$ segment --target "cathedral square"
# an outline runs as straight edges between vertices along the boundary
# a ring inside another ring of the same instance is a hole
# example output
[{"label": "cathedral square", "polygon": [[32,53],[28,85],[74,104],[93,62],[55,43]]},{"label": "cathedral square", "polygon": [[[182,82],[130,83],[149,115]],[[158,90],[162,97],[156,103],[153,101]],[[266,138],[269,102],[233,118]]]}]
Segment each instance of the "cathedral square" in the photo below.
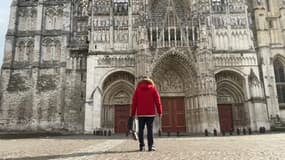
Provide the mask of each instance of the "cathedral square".
[{"label": "cathedral square", "polygon": [[[161,126],[163,132],[192,134],[211,133],[230,133],[240,129],[256,131],[262,129],[269,130],[283,126],[285,117],[285,0],[280,0],[12,0],[8,30],[6,36],[4,56],[0,80],[0,131],[59,132],[92,134],[98,131],[109,131],[113,134],[125,133],[133,93],[137,83],[144,75],[151,76],[161,95],[164,112]],[[155,121],[155,133],[159,130],[159,122]]]}]

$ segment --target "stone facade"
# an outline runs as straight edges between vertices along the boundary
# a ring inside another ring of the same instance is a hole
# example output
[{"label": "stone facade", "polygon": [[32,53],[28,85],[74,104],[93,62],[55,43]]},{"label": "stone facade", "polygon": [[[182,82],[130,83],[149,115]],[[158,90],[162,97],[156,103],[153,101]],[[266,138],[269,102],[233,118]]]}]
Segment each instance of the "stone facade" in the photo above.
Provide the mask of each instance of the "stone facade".
[{"label": "stone facade", "polygon": [[[260,127],[269,128],[285,120],[285,47],[285,0],[147,0],[143,1],[139,0],[12,0],[10,21],[6,39],[4,62],[1,70],[0,89],[0,130],[9,131],[61,131],[90,133],[98,129],[107,129],[116,132],[116,127],[122,125],[118,116],[118,106],[129,106],[137,82],[142,75],[148,75],[153,78],[163,99],[169,100],[170,105],[176,97],[183,98],[181,114],[175,111],[166,112],[166,118],[174,112],[178,119],[173,119],[174,129],[179,123],[179,118],[183,117],[184,132],[201,133],[206,129],[211,132],[215,131],[227,131],[229,124],[232,131],[238,128],[250,128],[257,131]],[[155,129],[160,128],[156,120]]]}]

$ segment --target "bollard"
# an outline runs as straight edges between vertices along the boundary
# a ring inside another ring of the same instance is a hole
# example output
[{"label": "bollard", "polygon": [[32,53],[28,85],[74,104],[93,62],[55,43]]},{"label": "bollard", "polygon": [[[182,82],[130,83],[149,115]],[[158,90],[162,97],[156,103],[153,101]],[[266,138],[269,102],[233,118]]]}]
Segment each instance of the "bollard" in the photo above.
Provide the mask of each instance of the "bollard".
[{"label": "bollard", "polygon": [[111,130],[108,131],[108,136],[111,136],[112,132],[111,134]]},{"label": "bollard", "polygon": [[240,135],[240,129],[238,128],[236,129],[237,135]]},{"label": "bollard", "polygon": [[246,135],[246,130],[247,129],[243,128],[243,135]]},{"label": "bollard", "polygon": [[207,135],[208,137],[208,130],[206,128],[204,132],[206,137]]},{"label": "bollard", "polygon": [[266,132],[266,128],[264,127],[262,127],[262,130],[265,135]]},{"label": "bollard", "polygon": [[217,136],[217,131],[218,130],[214,129],[214,136]]},{"label": "bollard", "polygon": [[177,135],[177,137],[180,137],[180,132],[178,130]]},{"label": "bollard", "polygon": [[162,135],[161,130],[159,130],[158,133],[159,137],[163,136]]},{"label": "bollard", "polygon": [[167,132],[168,137],[170,137],[170,132]]},{"label": "bollard", "polygon": [[263,128],[261,126],[259,129],[259,133],[262,134],[263,132]]},{"label": "bollard", "polygon": [[252,132],[251,128],[248,128],[248,134],[251,135],[252,133]]}]

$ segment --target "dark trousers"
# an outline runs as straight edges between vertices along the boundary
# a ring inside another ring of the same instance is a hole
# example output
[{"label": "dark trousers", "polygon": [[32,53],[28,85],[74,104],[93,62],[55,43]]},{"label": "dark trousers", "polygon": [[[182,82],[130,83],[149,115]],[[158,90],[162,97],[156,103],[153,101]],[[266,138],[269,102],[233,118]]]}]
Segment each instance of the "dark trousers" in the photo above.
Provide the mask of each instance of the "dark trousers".
[{"label": "dark trousers", "polygon": [[138,117],[139,125],[139,139],[140,147],[141,147],[145,146],[144,141],[144,130],[146,124],[147,127],[147,133],[148,147],[152,147],[153,145],[154,140],[153,139],[153,127],[154,117]]}]

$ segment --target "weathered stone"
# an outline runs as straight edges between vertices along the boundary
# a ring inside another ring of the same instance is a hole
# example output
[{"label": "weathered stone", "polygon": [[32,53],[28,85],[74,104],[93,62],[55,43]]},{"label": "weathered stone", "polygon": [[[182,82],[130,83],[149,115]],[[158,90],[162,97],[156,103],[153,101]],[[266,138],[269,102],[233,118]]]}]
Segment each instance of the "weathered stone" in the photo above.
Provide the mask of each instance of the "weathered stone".
[{"label": "weathered stone", "polygon": [[27,77],[21,76],[20,73],[15,74],[11,75],[8,86],[7,91],[10,92],[25,91],[29,90],[29,86],[27,85],[27,81],[28,81]]},{"label": "weathered stone", "polygon": [[[11,16],[6,38],[4,61],[1,72],[0,85],[0,130],[8,130],[62,131],[91,133],[95,130],[109,130],[115,133],[123,124],[124,118],[119,119],[121,111],[128,116],[127,110],[131,103],[133,93],[137,83],[144,74],[152,77],[163,98],[163,104],[169,119],[162,119],[171,122],[173,133],[181,132],[202,133],[206,130],[211,134],[214,130],[218,132],[233,132],[238,128],[250,128],[255,132],[261,127],[268,129],[274,124],[273,120],[279,117],[282,123],[285,119],[284,78],[285,50],[284,45],[285,17],[284,3],[280,0],[276,0],[269,5],[262,1],[214,1],[167,0],[145,1],[137,0],[123,1],[95,0],[91,1],[85,0],[76,1],[64,0],[35,0],[21,1],[13,0],[11,7]],[[154,125],[156,132],[160,129],[159,122],[155,121]],[[124,112],[119,109],[125,105]],[[181,126],[182,132],[176,127]]]},{"label": "weathered stone", "polygon": [[41,75],[38,79],[37,83],[37,87],[38,91],[42,92],[46,91],[55,90],[57,86],[56,81],[53,75]]}]

